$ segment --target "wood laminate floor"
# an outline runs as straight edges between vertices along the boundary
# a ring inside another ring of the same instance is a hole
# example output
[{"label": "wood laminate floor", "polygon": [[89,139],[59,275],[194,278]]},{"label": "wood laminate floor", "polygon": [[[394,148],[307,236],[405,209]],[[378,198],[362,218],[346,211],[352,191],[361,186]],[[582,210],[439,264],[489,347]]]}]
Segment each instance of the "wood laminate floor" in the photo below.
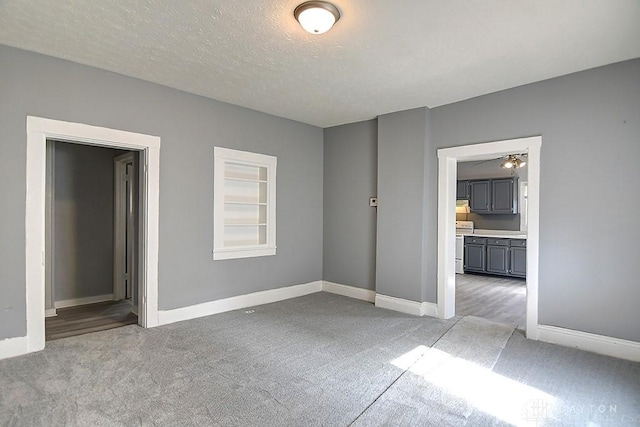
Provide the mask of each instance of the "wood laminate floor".
[{"label": "wood laminate floor", "polygon": [[124,300],[122,301],[111,301],[66,308],[61,309],[57,309],[57,316],[46,318],[45,323],[45,336],[47,341],[125,326],[137,323],[138,319],[136,315],[131,312],[131,302]]},{"label": "wood laminate floor", "polygon": [[462,316],[471,315],[502,323],[517,325],[521,329],[525,329],[526,297],[526,281],[522,279],[517,279],[471,274],[456,274],[456,315]]}]

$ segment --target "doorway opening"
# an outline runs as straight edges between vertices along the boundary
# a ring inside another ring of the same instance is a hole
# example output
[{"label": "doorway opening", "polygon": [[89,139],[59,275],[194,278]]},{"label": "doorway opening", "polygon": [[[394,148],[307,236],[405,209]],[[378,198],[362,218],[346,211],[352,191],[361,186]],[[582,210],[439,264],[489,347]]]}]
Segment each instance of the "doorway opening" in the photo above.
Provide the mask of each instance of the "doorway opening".
[{"label": "doorway opening", "polygon": [[25,277],[26,287],[26,338],[21,353],[40,351],[45,346],[46,268],[47,241],[46,236],[46,141],[53,140],[85,145],[112,148],[138,152],[140,165],[139,226],[137,255],[139,267],[136,274],[140,291],[138,316],[140,325],[144,327],[158,326],[158,222],[159,200],[159,162],[160,138],[152,136],[81,124],[27,116],[26,207],[25,217],[26,247]]},{"label": "doorway opening", "polygon": [[442,318],[451,318],[456,314],[455,307],[456,292],[455,257],[456,236],[455,225],[456,192],[457,182],[457,161],[476,161],[516,153],[528,153],[527,218],[526,261],[526,309],[525,330],[528,338],[537,339],[538,335],[538,262],[539,240],[539,189],[541,136],[531,137],[456,147],[438,150],[439,166],[438,197],[438,315]]},{"label": "doorway opening", "polygon": [[526,258],[527,208],[526,204],[527,172],[526,156],[522,156],[525,162],[517,168],[502,168],[505,156],[493,156],[483,160],[457,162],[456,240],[455,301],[456,315],[462,316],[471,315],[502,323],[514,325],[525,330],[526,296]]},{"label": "doorway opening", "polygon": [[137,152],[52,140],[47,140],[46,252],[45,307],[47,317],[45,323],[46,341],[138,323],[137,257],[139,198],[137,167],[139,156]]}]

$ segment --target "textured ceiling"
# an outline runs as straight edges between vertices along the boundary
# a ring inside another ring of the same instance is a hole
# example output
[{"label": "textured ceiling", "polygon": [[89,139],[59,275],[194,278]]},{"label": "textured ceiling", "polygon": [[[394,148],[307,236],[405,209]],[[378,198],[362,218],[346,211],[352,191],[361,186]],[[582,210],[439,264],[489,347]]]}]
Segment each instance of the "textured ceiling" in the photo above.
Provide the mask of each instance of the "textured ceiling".
[{"label": "textured ceiling", "polygon": [[368,119],[382,114],[421,106],[434,107],[512,87],[628,59],[640,57],[640,0],[334,0],[344,15],[332,30],[320,37],[305,33],[293,18],[293,9],[303,0],[182,0],[0,0],[0,43],[78,62],[290,119],[324,127]]}]

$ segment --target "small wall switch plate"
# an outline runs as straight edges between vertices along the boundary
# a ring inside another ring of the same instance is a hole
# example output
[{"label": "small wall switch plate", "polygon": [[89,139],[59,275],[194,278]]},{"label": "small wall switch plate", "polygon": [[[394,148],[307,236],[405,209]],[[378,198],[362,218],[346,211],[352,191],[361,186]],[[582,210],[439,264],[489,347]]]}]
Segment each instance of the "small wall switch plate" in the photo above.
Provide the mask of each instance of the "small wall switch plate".
[{"label": "small wall switch plate", "polygon": [[378,205],[378,201],[377,197],[371,197],[370,200],[370,207],[377,207]]}]

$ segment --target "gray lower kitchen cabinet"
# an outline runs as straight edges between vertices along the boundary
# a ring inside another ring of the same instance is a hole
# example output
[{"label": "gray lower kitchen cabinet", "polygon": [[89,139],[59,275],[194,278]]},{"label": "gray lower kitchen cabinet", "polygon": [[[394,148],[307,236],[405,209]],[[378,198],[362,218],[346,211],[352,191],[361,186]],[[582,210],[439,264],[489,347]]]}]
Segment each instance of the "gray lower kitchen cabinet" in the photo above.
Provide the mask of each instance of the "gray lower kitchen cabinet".
[{"label": "gray lower kitchen cabinet", "polygon": [[466,236],[464,247],[464,272],[474,272],[521,278],[526,278],[526,239],[488,238],[470,236]]},{"label": "gray lower kitchen cabinet", "polygon": [[511,270],[510,272],[511,276],[526,278],[526,247],[510,247],[510,260]]},{"label": "gray lower kitchen cabinet", "polygon": [[484,272],[486,269],[486,238],[470,238],[465,238],[464,253],[464,270],[467,271]]},{"label": "gray lower kitchen cabinet", "polygon": [[505,275],[509,274],[510,255],[509,252],[509,239],[488,239],[487,248],[487,253],[486,272],[491,273]]}]

